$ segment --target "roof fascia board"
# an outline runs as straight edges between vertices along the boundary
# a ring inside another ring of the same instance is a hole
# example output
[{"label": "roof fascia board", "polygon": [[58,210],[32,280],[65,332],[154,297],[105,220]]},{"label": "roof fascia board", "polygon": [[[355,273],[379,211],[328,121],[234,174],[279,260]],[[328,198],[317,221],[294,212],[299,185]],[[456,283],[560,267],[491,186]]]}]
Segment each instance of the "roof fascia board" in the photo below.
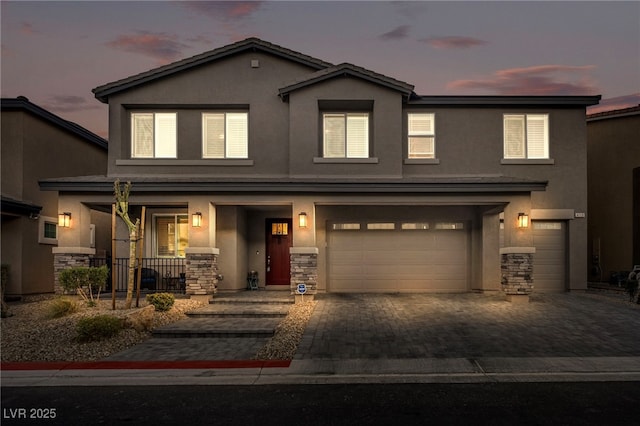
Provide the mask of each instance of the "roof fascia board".
[{"label": "roof fascia board", "polygon": [[332,72],[311,78],[279,89],[279,95],[283,100],[293,91],[331,79],[343,76],[349,76],[359,78],[363,80],[401,92],[408,98],[413,92],[412,88],[402,86],[381,78],[376,78],[375,76],[360,72],[356,70],[348,68],[339,68]]},{"label": "roof fascia board", "polygon": [[[255,193],[402,193],[477,193],[500,192],[518,193],[536,191],[544,191],[549,181],[501,182],[482,182],[474,183],[470,182],[414,183],[401,182],[393,183],[367,183],[287,182],[283,183],[265,182],[182,182],[174,181],[152,182],[138,181],[132,180],[137,192],[216,192],[223,193],[232,192]],[[113,192],[113,184],[109,182],[80,182],[40,181],[40,189],[64,192]]]},{"label": "roof fascia board", "polygon": [[318,70],[332,66],[332,64],[291,50],[256,39],[248,39],[238,43],[226,46],[188,58],[113,82],[97,87],[92,90],[96,98],[106,104],[110,95],[158,79],[195,67],[231,56],[248,50],[265,52],[309,67]]},{"label": "roof fascia board", "polygon": [[75,123],[65,120],[58,116],[31,102],[27,98],[21,97],[16,98],[1,98],[1,110],[22,110],[30,113],[48,122],[90,142],[105,150],[108,150],[108,141],[81,126]]},{"label": "roof fascia board", "polygon": [[407,105],[454,106],[499,106],[503,105],[512,106],[540,106],[544,105],[565,106],[589,106],[598,104],[601,98],[600,94],[593,96],[419,96],[410,100]]}]

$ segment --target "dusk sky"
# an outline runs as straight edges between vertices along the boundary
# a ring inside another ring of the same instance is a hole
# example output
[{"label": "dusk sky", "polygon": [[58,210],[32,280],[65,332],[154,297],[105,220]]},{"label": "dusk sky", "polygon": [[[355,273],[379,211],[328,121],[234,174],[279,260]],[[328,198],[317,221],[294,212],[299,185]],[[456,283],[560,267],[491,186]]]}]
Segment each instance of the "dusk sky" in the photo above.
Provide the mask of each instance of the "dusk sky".
[{"label": "dusk sky", "polygon": [[118,1],[38,2],[1,1],[1,97],[26,96],[33,102],[104,137],[108,137],[108,107],[95,99],[91,90],[98,86],[250,37],[255,37],[336,64],[348,62],[414,85],[418,95],[602,95],[601,109],[623,108],[640,104],[640,2],[551,2],[440,2],[340,1],[176,2],[162,1],[122,2]]}]

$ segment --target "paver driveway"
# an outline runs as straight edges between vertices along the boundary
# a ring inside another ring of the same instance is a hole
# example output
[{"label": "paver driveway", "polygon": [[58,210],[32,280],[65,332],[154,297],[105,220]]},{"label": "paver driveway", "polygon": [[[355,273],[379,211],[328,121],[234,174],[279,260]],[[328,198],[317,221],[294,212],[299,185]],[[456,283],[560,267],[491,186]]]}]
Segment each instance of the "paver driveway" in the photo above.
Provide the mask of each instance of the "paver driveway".
[{"label": "paver driveway", "polygon": [[502,294],[323,294],[316,297],[318,303],[297,351],[296,359],[457,358],[502,357],[593,357],[640,356],[640,309],[631,305],[587,294],[573,293],[533,295],[529,304],[514,304],[507,302]]}]

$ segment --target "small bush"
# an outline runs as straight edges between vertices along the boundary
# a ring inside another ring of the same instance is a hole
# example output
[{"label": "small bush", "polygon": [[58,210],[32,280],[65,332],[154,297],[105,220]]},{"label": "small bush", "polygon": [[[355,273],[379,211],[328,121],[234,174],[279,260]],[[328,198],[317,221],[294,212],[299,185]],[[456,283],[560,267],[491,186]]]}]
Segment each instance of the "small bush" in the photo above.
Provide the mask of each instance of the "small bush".
[{"label": "small bush", "polygon": [[108,338],[117,335],[119,331],[123,328],[122,320],[118,318],[108,315],[98,315],[95,316],[83,318],[77,322],[77,332],[79,341],[93,341]]},{"label": "small bush", "polygon": [[146,298],[147,302],[148,302],[154,306],[156,311],[166,311],[170,310],[173,305],[175,301],[174,295],[170,293],[154,293],[152,294],[147,294]]},{"label": "small bush", "polygon": [[65,292],[77,293],[91,306],[96,306],[96,299],[93,298],[96,293],[99,300],[99,295],[101,290],[106,283],[109,272],[107,265],[99,267],[76,267],[63,270],[59,276],[59,281]]},{"label": "small bush", "polygon": [[63,298],[57,298],[52,301],[47,308],[48,308],[48,314],[50,318],[59,318],[64,316],[69,315],[78,311],[78,304],[74,301],[69,299]]}]

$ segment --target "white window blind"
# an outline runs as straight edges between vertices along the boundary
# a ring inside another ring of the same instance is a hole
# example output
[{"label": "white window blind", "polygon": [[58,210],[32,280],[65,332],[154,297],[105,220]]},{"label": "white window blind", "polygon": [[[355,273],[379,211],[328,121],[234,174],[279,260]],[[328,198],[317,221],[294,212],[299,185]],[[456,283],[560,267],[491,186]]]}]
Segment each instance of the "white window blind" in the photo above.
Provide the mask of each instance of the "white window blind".
[{"label": "white window blind", "polygon": [[327,113],[323,115],[323,125],[324,137],[323,156],[326,158],[369,158],[369,115],[366,113]]},{"label": "white window blind", "polygon": [[435,147],[434,114],[430,113],[412,113],[408,115],[408,158],[435,158]]},{"label": "white window blind", "polygon": [[228,113],[207,113],[203,114],[203,158],[248,158],[248,113],[243,112],[235,113],[226,112]]},{"label": "white window blind", "polygon": [[177,138],[176,134],[177,130],[177,117],[176,113],[132,113],[132,158],[177,158]]},{"label": "white window blind", "polygon": [[510,159],[519,158],[525,158],[524,143],[524,116],[512,115],[506,115],[504,118],[504,158]]},{"label": "white window blind", "polygon": [[508,114],[504,116],[504,159],[545,159],[549,158],[549,148],[548,115],[544,114]]},{"label": "white window blind", "polygon": [[347,114],[347,158],[367,158],[369,155],[369,133],[368,114]]},{"label": "white window blind", "polygon": [[527,115],[527,157],[533,159],[549,158],[548,150],[547,121],[547,115]]}]

